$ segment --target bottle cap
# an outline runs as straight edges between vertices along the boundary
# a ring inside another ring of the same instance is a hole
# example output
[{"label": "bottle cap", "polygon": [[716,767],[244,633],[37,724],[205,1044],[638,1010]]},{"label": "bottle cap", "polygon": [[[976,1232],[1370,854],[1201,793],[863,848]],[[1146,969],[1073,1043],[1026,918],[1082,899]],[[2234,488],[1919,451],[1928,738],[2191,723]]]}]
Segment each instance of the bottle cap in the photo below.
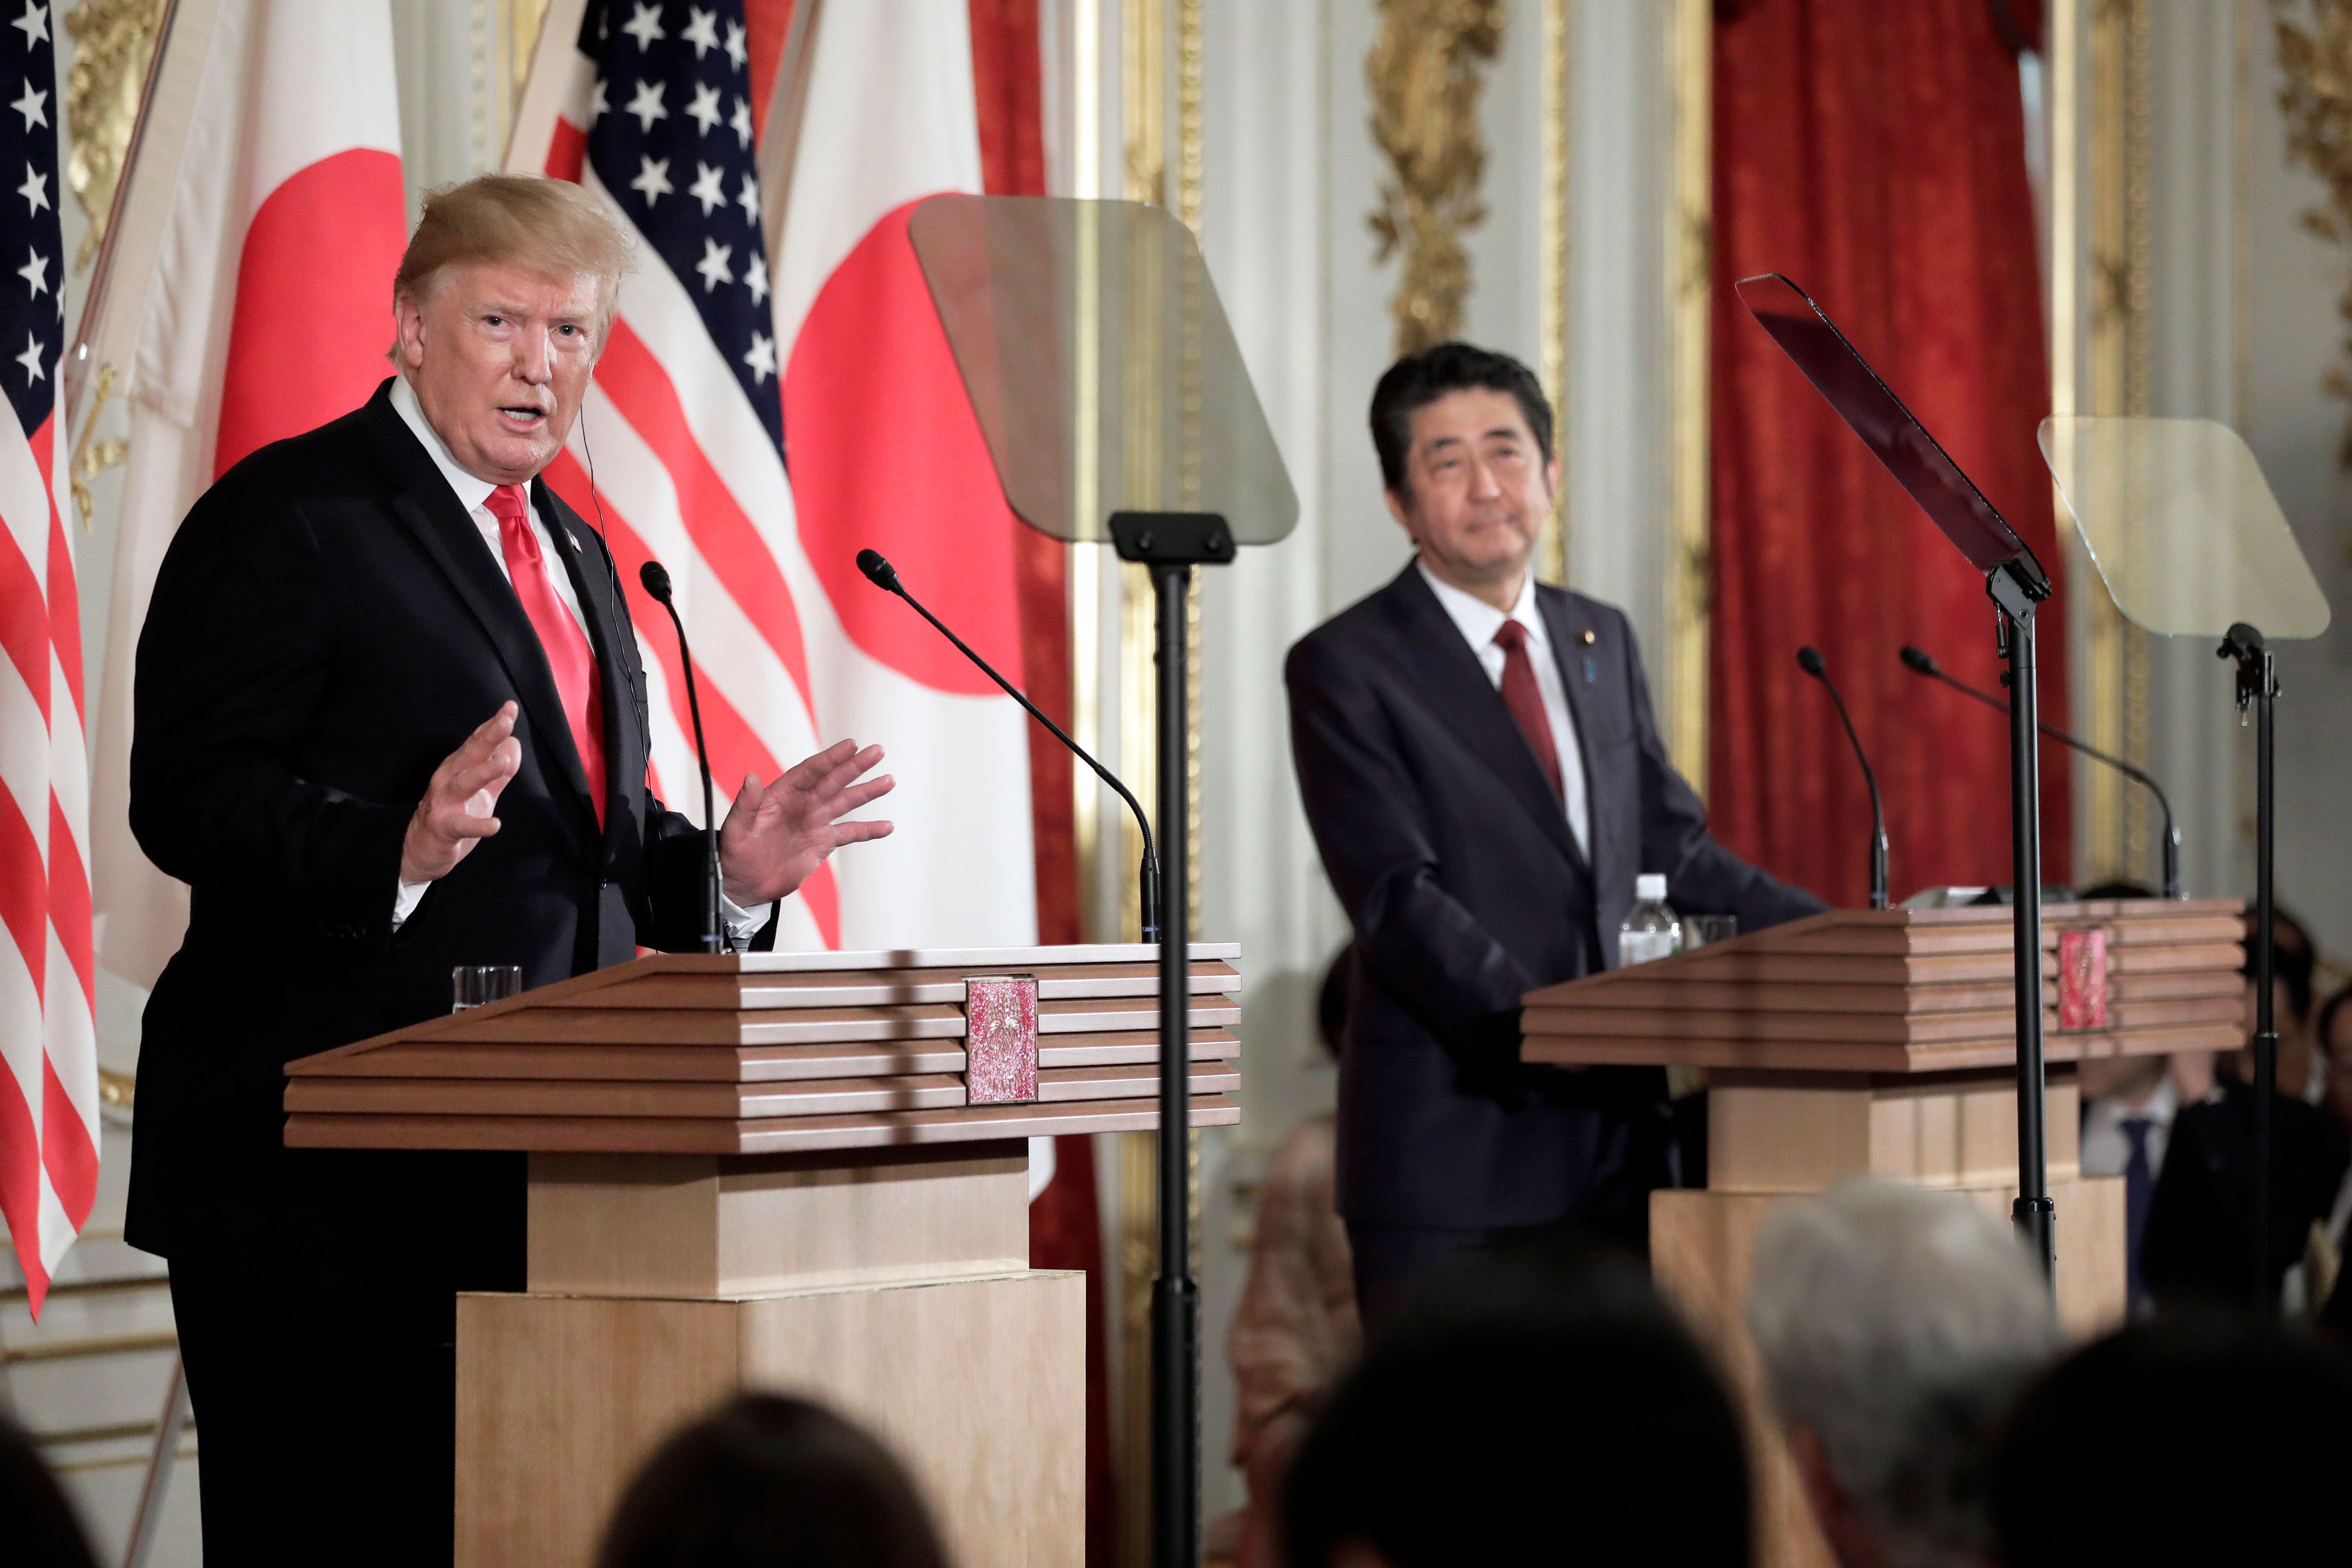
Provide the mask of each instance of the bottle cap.
[{"label": "bottle cap", "polygon": [[1636,876],[1636,899],[1643,901],[1662,901],[1667,897],[1667,878],[1662,873],[1641,873]]}]

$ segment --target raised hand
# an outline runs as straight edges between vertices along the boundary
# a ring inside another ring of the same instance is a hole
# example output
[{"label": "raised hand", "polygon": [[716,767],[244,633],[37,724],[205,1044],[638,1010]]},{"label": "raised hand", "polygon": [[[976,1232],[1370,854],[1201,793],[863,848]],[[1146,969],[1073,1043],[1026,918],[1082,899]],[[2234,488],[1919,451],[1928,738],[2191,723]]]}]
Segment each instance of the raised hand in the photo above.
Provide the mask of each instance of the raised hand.
[{"label": "raised hand", "polygon": [[748,774],[719,831],[719,858],[725,895],[740,908],[752,909],[794,891],[837,847],[888,836],[894,826],[887,820],[845,822],[838,820],[891,791],[896,782],[888,775],[863,778],[883,757],[879,745],[859,750],[853,740],[844,740],[794,766],[763,789],[756,776]]},{"label": "raised hand", "polygon": [[409,886],[436,880],[454,869],[478,840],[499,832],[500,825],[494,814],[497,798],[520,768],[520,745],[513,736],[518,705],[509,700],[439,764],[405,831],[399,879]]}]

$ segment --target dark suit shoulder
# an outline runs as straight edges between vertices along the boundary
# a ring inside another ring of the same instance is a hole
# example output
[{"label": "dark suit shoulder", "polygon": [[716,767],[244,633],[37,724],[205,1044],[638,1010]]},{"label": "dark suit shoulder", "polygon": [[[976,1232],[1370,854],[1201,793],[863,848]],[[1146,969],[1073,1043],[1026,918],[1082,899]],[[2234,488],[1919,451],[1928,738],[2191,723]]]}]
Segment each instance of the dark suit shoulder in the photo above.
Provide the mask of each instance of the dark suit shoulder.
[{"label": "dark suit shoulder", "polygon": [[1599,637],[1622,638],[1631,644],[1632,635],[1629,617],[1616,605],[1569,589],[1538,583],[1537,589],[1538,601],[1556,608],[1572,626],[1590,626]]},{"label": "dark suit shoulder", "polygon": [[1352,652],[1367,645],[1385,645],[1392,641],[1400,628],[1406,595],[1413,590],[1427,595],[1426,585],[1420,583],[1411,564],[1399,576],[1328,618],[1293,645],[1290,658],[1312,659],[1345,649]]},{"label": "dark suit shoulder", "polygon": [[242,458],[217,479],[206,497],[220,494],[243,500],[266,495],[296,498],[383,492],[385,481],[368,427],[373,405],[369,404],[301,434],[268,443]]}]

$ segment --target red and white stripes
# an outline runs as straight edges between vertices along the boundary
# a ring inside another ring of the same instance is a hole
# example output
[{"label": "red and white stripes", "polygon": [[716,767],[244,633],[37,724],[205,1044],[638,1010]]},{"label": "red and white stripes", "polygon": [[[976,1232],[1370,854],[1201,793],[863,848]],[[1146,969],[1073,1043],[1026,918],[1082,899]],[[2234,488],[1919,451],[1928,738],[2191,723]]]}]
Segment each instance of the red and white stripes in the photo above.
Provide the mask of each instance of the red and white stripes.
[{"label": "red and white stripes", "polygon": [[72,550],[56,489],[57,426],[54,416],[27,435],[0,400],[0,1205],[37,1316],[55,1268],[89,1215],[97,1190],[99,1124],[88,846],[89,792],[78,588]]}]

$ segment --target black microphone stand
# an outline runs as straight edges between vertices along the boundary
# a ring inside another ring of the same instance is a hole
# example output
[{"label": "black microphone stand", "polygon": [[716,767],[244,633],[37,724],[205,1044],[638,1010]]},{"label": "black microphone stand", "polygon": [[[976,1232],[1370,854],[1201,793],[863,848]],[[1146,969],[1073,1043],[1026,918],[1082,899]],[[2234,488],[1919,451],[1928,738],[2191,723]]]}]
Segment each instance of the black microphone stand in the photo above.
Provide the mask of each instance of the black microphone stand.
[{"label": "black microphone stand", "polygon": [[2014,969],[2017,1022],[2019,1192],[2012,1216],[2055,1291],[2054,1205],[2048,1192],[2041,927],[2041,864],[2039,840],[2038,700],[2035,606],[2051,594],[2050,581],[2028,554],[1997,565],[1987,575],[1987,592],[1998,607],[1995,646],[2007,665],[2002,679],[2010,690]]},{"label": "black microphone stand", "polygon": [[640,580],[646,592],[667,610],[676,632],[686,684],[700,773],[705,817],[704,917],[703,951],[707,953],[725,952],[727,944],[721,910],[721,881],[719,851],[719,829],[715,816],[712,775],[699,712],[698,687],[685,628],[674,601],[671,577],[657,561],[647,560],[640,569]]},{"label": "black microphone stand", "polygon": [[[2037,725],[2041,733],[2111,767],[2148,790],[2157,801],[2164,819],[2161,846],[2163,897],[2175,901],[2183,898],[2179,869],[2180,836],[2168,795],[2155,777],[2135,765],[2108,753],[2043,721]],[[2006,715],[2010,706],[1994,695],[1952,677],[1932,658],[1916,647],[1906,646],[1900,650],[1901,662],[1917,673],[1927,676]]]},{"label": "black microphone stand", "polygon": [[2277,1310],[2271,1282],[2269,1232],[2272,1205],[2273,1100],[2276,1089],[2277,1047],[2273,998],[2273,864],[2274,703],[2279,690],[2274,658],[2259,630],[2242,622],[2231,626],[2216,656],[2236,662],[2236,702],[2242,714],[2253,708],[2257,731],[2257,849],[2255,927],[2253,945],[2256,1020],[2254,1037],[2252,1230],[2253,1300],[2258,1312],[2273,1316]]},{"label": "black microphone stand", "polygon": [[1830,695],[1863,773],[1872,803],[1874,820],[1872,848],[1870,908],[1882,910],[1890,908],[1887,836],[1880,790],[1845,704],[1827,672],[1825,662],[1817,649],[1809,645],[1800,648],[1797,656],[1800,668],[1823,686]]}]

